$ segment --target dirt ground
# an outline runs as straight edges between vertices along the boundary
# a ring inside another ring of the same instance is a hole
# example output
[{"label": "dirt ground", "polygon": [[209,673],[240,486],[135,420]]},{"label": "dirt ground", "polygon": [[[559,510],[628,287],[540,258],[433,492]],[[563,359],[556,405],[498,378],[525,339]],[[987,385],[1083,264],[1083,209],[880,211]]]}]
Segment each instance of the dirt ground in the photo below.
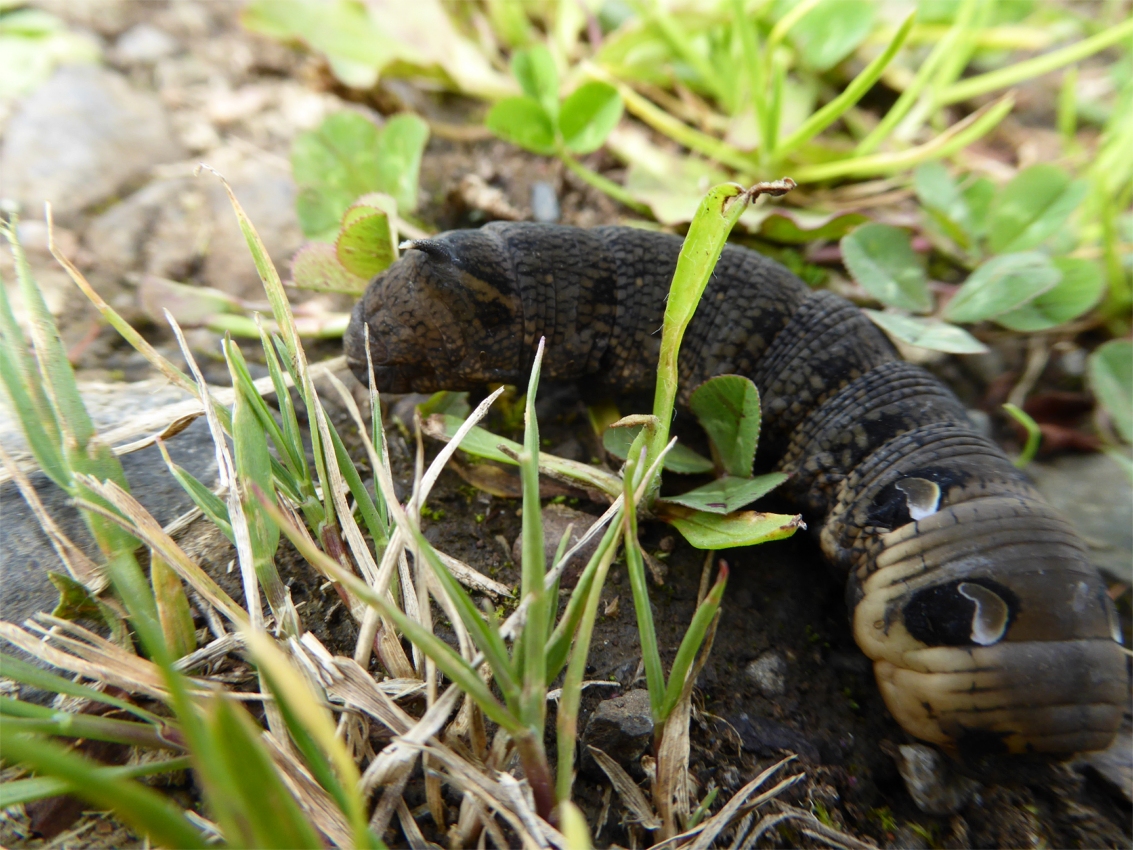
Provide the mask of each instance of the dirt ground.
[{"label": "dirt ground", "polygon": [[[717,807],[763,768],[794,751],[807,778],[784,798],[864,841],[890,847],[1129,847],[1133,838],[1130,802],[1093,769],[1040,760],[996,759],[951,766],[979,783],[973,799],[955,815],[932,816],[916,808],[892,757],[898,745],[915,742],[888,715],[874,682],[871,666],[851,639],[841,579],[824,564],[813,540],[803,532],[790,540],[717,554],[733,568],[712,654],[697,683],[691,733],[691,771],[698,799],[718,787]],[[440,229],[483,224],[484,212],[467,206],[456,189],[462,176],[474,173],[500,190],[515,210],[529,212],[532,184],[546,181],[556,190],[564,223],[588,225],[616,223],[625,211],[554,164],[478,134],[475,107],[392,86],[367,104],[379,109],[410,100],[431,119],[469,126],[471,141],[433,134],[422,165],[422,220]],[[477,491],[453,471],[445,471],[434,493],[426,534],[436,546],[507,584],[519,583],[509,548],[519,532],[518,502]],[[586,678],[618,682],[617,687],[592,687],[585,693],[580,728],[599,701],[644,684],[639,670],[640,650],[629,585],[623,569],[614,568],[605,592]],[[661,523],[645,523],[642,544],[664,564],[664,581],[651,589],[664,663],[670,663],[694,609],[704,558]],[[338,600],[320,594],[321,581],[293,557],[283,556],[281,565],[306,623],[333,652],[352,654],[356,628]],[[584,461],[601,455],[578,394],[572,387],[544,387],[539,405],[545,449]],[[606,808],[608,783],[583,770],[575,794],[602,846],[646,846],[647,834],[625,824],[616,800]],[[136,356],[107,329],[78,358],[81,375],[141,377]],[[286,56],[272,68],[249,66],[247,79],[278,79],[281,74],[300,74],[306,85],[342,96],[310,60]],[[136,842],[103,818],[92,818],[64,843],[71,847],[127,846]],[[954,360],[937,366],[967,402],[985,395],[988,383]],[[409,433],[390,427],[392,458],[400,483],[407,491],[413,464]],[[197,37],[215,39],[218,26],[229,41],[247,40],[230,13],[212,11],[215,28]],[[812,840],[782,826],[758,846],[808,846]],[[64,337],[74,342],[88,332],[90,313],[65,314]],[[581,495],[565,497],[568,504],[596,516],[604,508]],[[311,362],[337,353],[334,344],[321,343],[308,351]],[[170,337],[155,327],[147,333],[164,350],[172,350]],[[272,139],[259,139],[266,150],[286,157],[286,147]],[[412,808],[424,803],[423,789],[410,789],[406,797]],[[1015,362],[1022,354],[1005,342],[1004,362]],[[39,840],[23,839],[10,846],[43,847]],[[222,381],[225,370],[212,366],[209,378]],[[1127,592],[1122,625],[1130,632]],[[449,796],[451,822],[460,798]],[[608,168],[599,153],[590,164]],[[444,845],[444,835],[426,835]]]}]

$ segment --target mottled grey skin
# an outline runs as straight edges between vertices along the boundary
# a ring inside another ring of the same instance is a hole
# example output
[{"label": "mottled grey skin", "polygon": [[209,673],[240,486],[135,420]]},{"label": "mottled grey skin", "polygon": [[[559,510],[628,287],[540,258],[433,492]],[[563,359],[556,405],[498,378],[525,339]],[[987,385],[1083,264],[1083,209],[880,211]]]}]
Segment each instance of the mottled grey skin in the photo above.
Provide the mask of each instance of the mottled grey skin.
[{"label": "mottled grey skin", "polygon": [[[1115,637],[1116,614],[1082,543],[994,444],[972,431],[961,403],[928,372],[900,360],[885,337],[856,306],[827,292],[814,292],[785,268],[753,251],[731,246],[724,250],[684,341],[680,361],[682,402],[697,385],[716,374],[749,376],[760,389],[764,422],[758,462],[792,474],[785,489],[818,535],[827,559],[848,573],[847,596],[857,641],[871,659],[888,706],[908,732],[961,750],[1064,753],[1107,747],[1119,725],[1127,684],[1126,662]],[[492,382],[523,383],[540,336],[548,338],[542,374],[551,379],[588,379],[624,393],[653,388],[665,299],[682,242],[678,237],[616,226],[588,230],[550,225],[493,224],[477,231],[455,231],[415,245],[396,265],[374,280],[355,309],[346,337],[347,358],[359,379],[367,381],[364,329],[367,325],[378,388],[393,392],[471,389]]]}]

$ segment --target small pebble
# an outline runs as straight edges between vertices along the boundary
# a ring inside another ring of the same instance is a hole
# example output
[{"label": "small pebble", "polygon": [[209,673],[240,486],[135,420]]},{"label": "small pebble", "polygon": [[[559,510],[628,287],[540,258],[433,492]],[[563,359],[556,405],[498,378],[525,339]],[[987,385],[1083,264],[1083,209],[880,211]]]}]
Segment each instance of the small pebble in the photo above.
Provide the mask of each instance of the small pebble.
[{"label": "small pebble", "polygon": [[917,806],[927,814],[942,815],[954,814],[966,806],[978,786],[976,782],[968,778],[954,774],[943,755],[936,749],[922,744],[900,745],[895,758],[896,764],[910,794]]},{"label": "small pebble", "polygon": [[745,675],[754,682],[761,693],[768,698],[780,696],[785,692],[785,675],[787,667],[786,662],[777,652],[768,651],[749,663],[745,668]]},{"label": "small pebble", "polygon": [[534,221],[542,223],[554,223],[559,221],[561,213],[560,206],[556,191],[550,183],[543,181],[539,181],[532,184],[531,189],[531,208]]},{"label": "small pebble", "polygon": [[115,58],[123,64],[154,64],[159,60],[176,54],[180,49],[176,40],[161,29],[145,23],[139,23],[121,35],[116,42],[114,52]]}]

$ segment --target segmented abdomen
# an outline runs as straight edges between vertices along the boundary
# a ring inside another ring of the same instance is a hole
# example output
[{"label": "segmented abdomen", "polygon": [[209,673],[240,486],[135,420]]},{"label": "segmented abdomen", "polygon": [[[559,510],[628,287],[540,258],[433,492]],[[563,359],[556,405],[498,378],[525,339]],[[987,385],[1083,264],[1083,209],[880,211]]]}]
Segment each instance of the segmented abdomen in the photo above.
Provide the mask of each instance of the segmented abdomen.
[{"label": "segmented abdomen", "polygon": [[[760,388],[764,420],[758,463],[792,473],[786,488],[818,535],[826,558],[848,573],[847,596],[857,643],[871,659],[888,707],[903,726],[917,737],[962,749],[1061,752],[1104,748],[1117,730],[1128,685],[1113,606],[1082,544],[993,443],[972,431],[961,403],[927,371],[899,360],[886,338],[856,306],[828,292],[814,292],[785,268],[750,250],[726,247],[684,340],[680,362],[682,399],[709,376],[745,374]],[[625,228],[580,229],[545,225],[494,224],[477,231],[456,231],[423,243],[373,283],[356,309],[347,340],[348,357],[365,380],[362,326],[369,325],[380,388],[396,391],[470,388],[485,381],[522,381],[540,335],[548,338],[543,374],[555,378],[591,378],[623,392],[653,387],[665,299],[682,243],[678,237]],[[456,314],[459,328],[443,326]]]}]

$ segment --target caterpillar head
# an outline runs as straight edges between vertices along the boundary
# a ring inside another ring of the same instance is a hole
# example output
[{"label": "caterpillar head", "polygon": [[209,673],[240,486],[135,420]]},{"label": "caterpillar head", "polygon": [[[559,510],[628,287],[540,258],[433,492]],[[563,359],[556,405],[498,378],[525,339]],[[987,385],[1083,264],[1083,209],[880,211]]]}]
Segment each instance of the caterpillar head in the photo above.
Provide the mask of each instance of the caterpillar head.
[{"label": "caterpillar head", "polygon": [[367,337],[378,390],[395,393],[469,389],[491,383],[517,383],[522,378],[515,365],[523,360],[517,353],[523,341],[522,307],[502,243],[490,231],[452,231],[431,239],[406,243],[403,257],[373,280],[354,309],[344,340],[347,362],[360,381],[368,384]]}]

